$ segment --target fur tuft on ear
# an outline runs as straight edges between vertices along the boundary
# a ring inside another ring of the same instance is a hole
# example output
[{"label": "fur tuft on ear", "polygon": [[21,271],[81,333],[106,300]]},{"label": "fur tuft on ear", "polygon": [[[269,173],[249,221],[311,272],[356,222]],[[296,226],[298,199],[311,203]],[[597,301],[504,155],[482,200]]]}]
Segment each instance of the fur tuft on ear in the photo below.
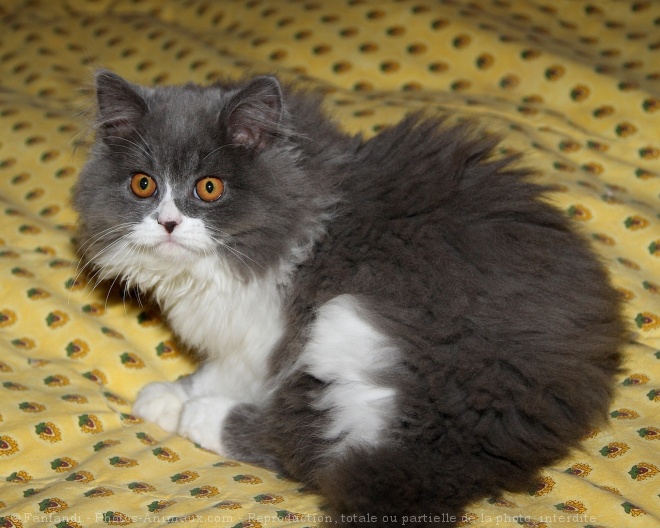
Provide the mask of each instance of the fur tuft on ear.
[{"label": "fur tuft on ear", "polygon": [[234,95],[228,107],[224,119],[232,144],[244,146],[259,152],[271,145],[278,135],[282,115],[283,99],[280,83],[275,76],[258,76],[253,79],[242,89]]},{"label": "fur tuft on ear", "polygon": [[148,107],[146,102],[134,86],[120,76],[109,70],[99,70],[95,76],[96,93],[98,108],[98,118],[97,127],[102,134],[123,136],[133,130],[137,121],[148,112]]}]

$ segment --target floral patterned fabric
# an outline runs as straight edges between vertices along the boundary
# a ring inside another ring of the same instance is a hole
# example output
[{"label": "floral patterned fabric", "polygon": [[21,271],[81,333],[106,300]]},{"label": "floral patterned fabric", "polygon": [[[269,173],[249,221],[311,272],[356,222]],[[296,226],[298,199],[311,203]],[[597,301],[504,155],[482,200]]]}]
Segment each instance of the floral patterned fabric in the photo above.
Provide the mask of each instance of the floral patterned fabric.
[{"label": "floral patterned fabric", "polygon": [[318,526],[324,518],[319,499],[288,480],[264,470],[220,458],[129,414],[138,388],[151,381],[175,378],[194,369],[192,361],[180,353],[158,313],[95,284],[95,275],[80,273],[74,247],[75,216],[70,207],[70,192],[91,141],[83,110],[89,108],[91,71],[104,65],[139,84],[207,82],[223,77],[274,71],[325,91],[327,109],[348,131],[372,134],[418,108],[476,118],[506,137],[503,149],[522,151],[542,182],[553,186],[548,199],[571,216],[609,267],[615,285],[627,299],[625,313],[633,333],[608,423],[591,433],[570,457],[545,470],[532,490],[472,504],[462,522],[465,526],[592,527],[660,527],[660,22],[660,4],[651,1],[379,0],[268,0],[224,1],[92,0],[86,1],[4,0],[0,10],[0,525],[13,526],[161,525],[170,522],[233,527]]}]

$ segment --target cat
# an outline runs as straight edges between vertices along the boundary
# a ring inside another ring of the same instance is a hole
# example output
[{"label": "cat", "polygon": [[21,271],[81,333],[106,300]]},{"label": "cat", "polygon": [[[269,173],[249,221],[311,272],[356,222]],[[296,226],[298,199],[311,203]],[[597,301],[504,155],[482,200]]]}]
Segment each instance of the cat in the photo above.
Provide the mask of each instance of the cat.
[{"label": "cat", "polygon": [[321,494],[335,523],[344,526],[398,526],[407,515],[412,526],[457,525],[467,505],[478,499],[528,488],[541,468],[562,458],[607,413],[627,331],[621,313],[621,300],[599,260],[564,215],[546,202],[544,188],[529,181],[531,173],[515,155],[495,155],[501,139],[474,124],[416,113],[369,139],[343,132],[322,110],[322,95],[267,75],[203,86],[192,84],[152,88],[136,85],[105,69],[96,72],[97,136],[75,188],[73,202],[79,216],[79,242],[86,264],[94,267],[99,278],[116,280],[153,296],[179,340],[198,355],[201,365],[193,375],[146,385],[136,397],[134,413],[222,455],[282,472]]}]

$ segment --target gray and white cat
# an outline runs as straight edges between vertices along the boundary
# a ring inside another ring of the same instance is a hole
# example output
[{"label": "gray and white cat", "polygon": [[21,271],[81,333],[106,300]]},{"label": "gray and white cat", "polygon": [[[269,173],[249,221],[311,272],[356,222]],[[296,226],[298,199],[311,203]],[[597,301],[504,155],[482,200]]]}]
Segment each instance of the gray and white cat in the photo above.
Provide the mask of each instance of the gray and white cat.
[{"label": "gray and white cat", "polygon": [[200,356],[200,370],[177,381],[148,384],[138,393],[133,412],[223,455],[282,471],[321,492],[339,525],[360,526],[368,513],[369,526],[399,525],[403,515],[413,516],[411,525],[425,526],[434,514],[449,526],[458,522],[465,506],[476,499],[529,486],[538,469],[563,457],[607,410],[626,332],[620,313],[620,302],[597,258],[565,218],[542,200],[542,188],[525,181],[530,172],[512,167],[513,158],[492,157],[498,139],[476,131],[470,124],[446,125],[442,119],[413,116],[369,140],[345,134],[320,111],[320,97],[264,76],[240,82],[151,88],[134,85],[108,70],[96,74],[98,110],[97,137],[74,193],[74,204],[80,216],[80,243],[86,258],[104,278],[116,278],[153,296],[179,339]]}]

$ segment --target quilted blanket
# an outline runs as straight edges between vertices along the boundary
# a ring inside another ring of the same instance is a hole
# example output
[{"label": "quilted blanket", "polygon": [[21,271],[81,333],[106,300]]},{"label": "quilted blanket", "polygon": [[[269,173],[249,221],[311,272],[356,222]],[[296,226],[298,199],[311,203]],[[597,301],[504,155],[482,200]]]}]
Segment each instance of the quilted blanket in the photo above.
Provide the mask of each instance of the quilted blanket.
[{"label": "quilted blanket", "polygon": [[177,521],[190,526],[265,527],[321,526],[324,516],[319,498],[283,476],[215,455],[131,415],[131,402],[146,382],[173,379],[194,369],[193,360],[182,353],[157,312],[139,299],[125,299],[79,268],[74,242],[76,221],[69,196],[91,140],[88,122],[92,72],[101,65],[142,84],[209,83],[221,77],[273,72],[324,91],[327,111],[348,131],[372,135],[416,108],[473,118],[506,137],[503,149],[523,152],[541,182],[552,186],[548,199],[572,218],[608,266],[614,283],[624,297],[632,336],[607,425],[592,431],[572,456],[547,469],[526,493],[502,495],[471,505],[460,523],[470,527],[660,527],[660,4],[652,1],[468,0],[178,0],[2,0],[0,16],[0,526],[158,526]]}]

